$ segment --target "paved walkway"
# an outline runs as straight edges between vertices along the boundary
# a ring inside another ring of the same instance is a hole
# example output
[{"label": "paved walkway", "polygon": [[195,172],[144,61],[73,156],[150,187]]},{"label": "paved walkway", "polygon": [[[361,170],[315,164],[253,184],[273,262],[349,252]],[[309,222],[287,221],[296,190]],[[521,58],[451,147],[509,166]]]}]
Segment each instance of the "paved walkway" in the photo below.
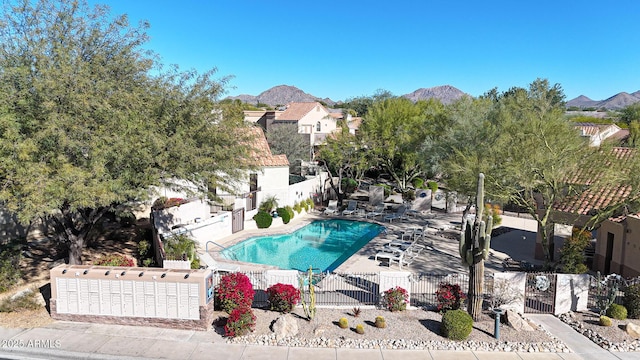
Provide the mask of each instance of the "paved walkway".
[{"label": "paved walkway", "polygon": [[226,344],[221,336],[212,331],[179,330],[150,327],[80,323],[58,321],[42,328],[24,329],[0,328],[0,339],[2,343],[0,350],[0,358],[5,359],[184,359],[255,359],[292,360],[299,359],[312,360],[319,359],[354,360],[363,359],[370,360],[399,359],[464,360],[561,360],[579,360],[640,359],[640,353],[617,353],[609,352],[597,346],[552,315],[534,315],[530,317],[563,341],[574,352],[570,353],[529,353],[462,351],[356,349],[277,347]]}]

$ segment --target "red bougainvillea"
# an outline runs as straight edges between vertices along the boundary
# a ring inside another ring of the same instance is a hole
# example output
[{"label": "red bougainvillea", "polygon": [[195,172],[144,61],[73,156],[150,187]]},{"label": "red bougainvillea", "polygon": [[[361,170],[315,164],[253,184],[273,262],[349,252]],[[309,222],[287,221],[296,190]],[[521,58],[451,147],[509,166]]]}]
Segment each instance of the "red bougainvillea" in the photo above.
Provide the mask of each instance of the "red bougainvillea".
[{"label": "red bougainvillea", "polygon": [[232,310],[228,318],[225,327],[224,325],[225,336],[230,337],[242,336],[254,330],[256,321],[256,317],[252,312],[251,308],[245,307],[239,307]]},{"label": "red bougainvillea", "polygon": [[409,296],[407,291],[400,286],[386,290],[383,294],[383,303],[388,310],[392,311],[402,311],[406,309],[407,303],[409,299]]},{"label": "red bougainvillea", "polygon": [[436,292],[437,299],[438,303],[437,310],[440,312],[444,312],[448,310],[456,310],[460,308],[466,296],[462,291],[459,285],[455,284],[445,283],[441,283],[439,288]]},{"label": "red bougainvillea", "polygon": [[253,301],[253,298],[255,293],[249,278],[245,274],[239,273],[231,273],[223,276],[216,288],[216,300],[222,310],[230,314],[234,309],[243,307],[250,308]]},{"label": "red bougainvillea", "polygon": [[266,291],[271,310],[277,311],[283,313],[291,312],[300,300],[300,293],[298,289],[289,284],[278,283],[268,288]]}]

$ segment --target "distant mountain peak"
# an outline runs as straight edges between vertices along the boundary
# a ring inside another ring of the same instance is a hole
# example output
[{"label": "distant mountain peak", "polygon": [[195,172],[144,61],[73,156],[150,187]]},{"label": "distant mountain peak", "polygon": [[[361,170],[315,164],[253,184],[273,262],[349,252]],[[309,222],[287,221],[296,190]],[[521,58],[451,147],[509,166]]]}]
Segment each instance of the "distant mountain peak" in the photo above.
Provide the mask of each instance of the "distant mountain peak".
[{"label": "distant mountain peak", "polygon": [[574,99],[570,100],[566,103],[566,107],[575,107],[584,109],[587,108],[606,109],[611,110],[619,110],[635,103],[640,102],[640,91],[638,91],[630,94],[626,92],[620,92],[604,100],[595,101],[583,95],[581,95]]},{"label": "distant mountain peak", "polygon": [[401,95],[410,100],[415,102],[421,100],[426,100],[434,98],[440,100],[444,104],[449,104],[461,98],[467,94],[458,89],[450,85],[444,85],[428,88],[421,88],[409,94]]},{"label": "distant mountain peak", "polygon": [[241,95],[233,97],[227,97],[230,99],[238,99],[246,103],[257,105],[256,104],[260,103],[266,104],[270,106],[285,105],[291,102],[315,102],[317,101],[326,103],[328,105],[332,105],[336,103],[328,98],[322,99],[307,93],[294,86],[284,84],[275,86],[263,92],[256,96],[248,95]]}]

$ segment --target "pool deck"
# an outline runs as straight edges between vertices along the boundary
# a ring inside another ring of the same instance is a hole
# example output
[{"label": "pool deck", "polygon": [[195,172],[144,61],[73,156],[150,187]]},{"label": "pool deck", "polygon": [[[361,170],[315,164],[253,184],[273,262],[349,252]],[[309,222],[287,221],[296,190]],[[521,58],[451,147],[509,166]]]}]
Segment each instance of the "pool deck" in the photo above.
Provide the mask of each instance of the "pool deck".
[{"label": "pool deck", "polygon": [[[378,217],[374,220],[358,216],[324,215],[319,211],[314,210],[309,213],[297,214],[287,226],[281,224],[265,229],[256,229],[253,221],[244,222],[247,229],[217,241],[222,246],[227,247],[254,236],[262,236],[292,232],[317,219],[339,218],[373,222],[385,226],[387,230],[376,237],[338,267],[336,272],[367,273],[385,271],[408,271],[416,273],[448,274],[455,273],[465,273],[469,270],[462,265],[458,252],[458,240],[462,214],[458,213],[449,214],[436,212],[412,214],[405,220],[384,221],[384,217]],[[485,264],[485,272],[490,273],[503,271],[502,262],[506,257],[537,263],[533,258],[537,225],[534,220],[519,217],[503,216],[501,226],[510,228],[511,230],[492,239],[490,255]],[[398,238],[402,232],[415,227],[425,228],[424,237],[418,242],[426,246],[415,261],[401,269],[395,264],[388,266],[374,259],[377,249],[389,241]],[[231,261],[225,258],[215,249],[210,249],[209,254],[219,262],[237,264],[240,271],[255,271],[276,268],[269,266]]]}]

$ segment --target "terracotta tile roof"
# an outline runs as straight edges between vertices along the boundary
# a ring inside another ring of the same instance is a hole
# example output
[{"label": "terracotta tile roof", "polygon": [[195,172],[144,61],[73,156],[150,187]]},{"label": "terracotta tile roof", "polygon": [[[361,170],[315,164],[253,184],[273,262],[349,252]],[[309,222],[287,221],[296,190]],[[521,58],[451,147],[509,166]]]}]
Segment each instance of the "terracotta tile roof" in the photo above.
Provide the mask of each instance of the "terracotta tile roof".
[{"label": "terracotta tile roof", "polygon": [[256,140],[251,144],[254,150],[254,151],[251,155],[254,165],[262,167],[272,167],[289,166],[289,162],[286,155],[273,155],[271,151],[265,135],[261,127],[256,126],[249,128],[250,135]]},{"label": "terracotta tile roof", "polygon": [[277,120],[295,121],[299,121],[303,117],[311,111],[318,106],[322,107],[321,103],[315,102],[292,102],[287,105],[287,109],[278,116]]},{"label": "terracotta tile roof", "polygon": [[[593,210],[600,210],[619,202],[628,197],[633,193],[631,185],[617,184],[613,184],[609,187],[596,189],[592,191],[588,190],[583,192],[575,198],[571,199],[566,199],[563,203],[554,205],[554,208],[559,211],[576,214],[587,215]],[[568,182],[572,184],[583,185],[587,186],[593,183],[600,174],[596,165],[590,168],[586,168],[570,177]],[[626,162],[635,156],[636,150],[632,148],[627,148],[617,147],[612,149],[612,155],[608,161],[615,159]]]},{"label": "terracotta tile roof", "polygon": [[348,127],[351,129],[359,129],[362,123],[362,118],[360,117],[353,117],[351,121],[349,122]]}]

